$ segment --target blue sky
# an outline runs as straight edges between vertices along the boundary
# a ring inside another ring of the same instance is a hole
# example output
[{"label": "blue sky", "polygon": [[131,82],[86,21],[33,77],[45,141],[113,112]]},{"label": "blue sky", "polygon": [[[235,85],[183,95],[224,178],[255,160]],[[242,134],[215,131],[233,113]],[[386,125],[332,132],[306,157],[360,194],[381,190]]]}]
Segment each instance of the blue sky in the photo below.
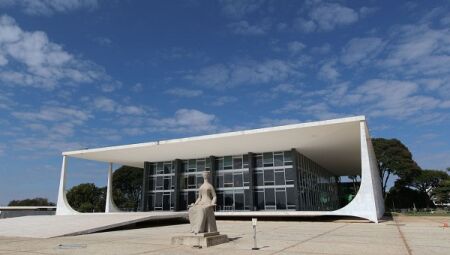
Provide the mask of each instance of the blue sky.
[{"label": "blue sky", "polygon": [[[56,200],[62,151],[140,142],[357,115],[367,115],[372,137],[400,138],[411,150],[415,159],[423,168],[444,169],[450,165],[450,5],[448,1],[276,1],[252,0],[230,1],[130,1],[82,0],[0,0],[0,204],[7,204],[10,200],[41,196]],[[101,186],[106,184],[107,165],[69,159],[69,185],[93,181]]]}]

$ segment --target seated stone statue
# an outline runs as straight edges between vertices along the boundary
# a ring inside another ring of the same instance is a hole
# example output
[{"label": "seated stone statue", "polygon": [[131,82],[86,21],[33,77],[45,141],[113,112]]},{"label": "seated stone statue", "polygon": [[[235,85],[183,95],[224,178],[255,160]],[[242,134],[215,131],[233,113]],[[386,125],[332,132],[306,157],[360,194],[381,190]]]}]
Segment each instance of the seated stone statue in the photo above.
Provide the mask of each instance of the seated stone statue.
[{"label": "seated stone statue", "polygon": [[189,219],[191,226],[192,232],[196,234],[200,233],[213,232],[217,232],[216,219],[215,221],[214,209],[216,205],[216,194],[214,188],[210,183],[208,179],[209,179],[210,173],[207,171],[203,172],[203,177],[204,183],[200,187],[198,191],[198,198],[195,203],[191,204],[189,210]]}]

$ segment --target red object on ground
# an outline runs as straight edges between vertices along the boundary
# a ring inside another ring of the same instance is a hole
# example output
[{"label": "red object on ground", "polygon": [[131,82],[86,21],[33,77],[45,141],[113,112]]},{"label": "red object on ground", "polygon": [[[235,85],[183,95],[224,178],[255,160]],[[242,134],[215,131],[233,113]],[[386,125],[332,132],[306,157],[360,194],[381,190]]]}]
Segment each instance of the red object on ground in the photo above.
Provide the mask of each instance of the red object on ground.
[{"label": "red object on ground", "polygon": [[448,228],[448,223],[446,222],[443,223],[443,228]]}]

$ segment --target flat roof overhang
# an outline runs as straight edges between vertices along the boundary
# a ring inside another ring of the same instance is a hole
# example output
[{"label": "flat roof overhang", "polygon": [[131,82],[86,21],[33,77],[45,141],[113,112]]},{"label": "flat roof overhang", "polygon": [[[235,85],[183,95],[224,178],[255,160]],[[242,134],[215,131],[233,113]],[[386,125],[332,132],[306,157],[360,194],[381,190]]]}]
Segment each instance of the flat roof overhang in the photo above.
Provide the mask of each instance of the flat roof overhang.
[{"label": "flat roof overhang", "polygon": [[166,161],[177,159],[189,159],[207,157],[245,154],[249,152],[259,153],[261,152],[289,150],[293,148],[316,162],[327,169],[333,174],[339,176],[361,174],[361,159],[360,122],[365,120],[364,116],[353,117],[304,123],[281,126],[208,135],[144,143],[62,152],[64,156],[143,168],[145,161],[153,162]]}]

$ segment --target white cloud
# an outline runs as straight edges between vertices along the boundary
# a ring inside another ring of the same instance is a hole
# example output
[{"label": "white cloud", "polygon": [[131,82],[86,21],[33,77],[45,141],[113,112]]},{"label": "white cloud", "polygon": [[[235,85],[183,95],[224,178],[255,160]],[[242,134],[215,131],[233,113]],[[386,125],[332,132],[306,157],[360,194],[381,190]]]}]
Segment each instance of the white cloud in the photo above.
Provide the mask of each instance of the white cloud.
[{"label": "white cloud", "polygon": [[0,109],[9,109],[15,104],[13,99],[12,98],[14,94],[12,93],[0,90]]},{"label": "white cloud", "polygon": [[14,0],[2,0],[0,3],[0,7],[16,7],[21,8],[23,12],[32,15],[51,15],[55,13],[60,13],[67,12],[80,9],[95,9],[98,5],[98,0]]},{"label": "white cloud", "polygon": [[329,53],[331,49],[331,45],[327,43],[324,44],[320,46],[313,47],[311,50],[312,53],[317,54],[325,54]]},{"label": "white cloud", "polygon": [[11,17],[5,15],[0,17],[0,52],[2,69],[0,71],[0,80],[6,83],[6,85],[17,85],[41,88],[52,89],[62,82],[69,84],[88,83],[108,78],[105,74],[102,68],[88,61],[78,59],[74,56],[64,50],[61,46],[50,41],[45,33],[40,31],[32,32],[27,32],[22,30]]},{"label": "white cloud", "polygon": [[302,51],[306,46],[306,45],[298,41],[292,41],[288,43],[287,46],[288,49],[291,54],[295,55]]},{"label": "white cloud", "polygon": [[21,120],[35,122],[58,122],[63,121],[68,122],[79,125],[83,123],[92,117],[88,112],[73,108],[69,108],[60,106],[43,106],[37,111],[18,111],[12,112],[13,116]]},{"label": "white cloud", "polygon": [[173,89],[166,90],[165,93],[171,95],[179,97],[190,98],[201,96],[203,93],[203,91],[202,90],[198,90],[181,88],[171,88]]},{"label": "white cloud", "polygon": [[[369,80],[348,93],[349,94],[341,97],[341,102],[346,102],[350,105],[359,105],[365,109],[372,117],[390,117],[396,119],[406,119],[414,116],[418,117],[424,115],[428,115],[432,113],[432,111],[442,106],[442,101],[438,98],[421,93],[420,86],[416,83],[409,81],[390,80],[378,79],[372,79],[374,80]],[[433,117],[434,119],[442,117],[440,113],[434,112],[438,114]]]},{"label": "white cloud", "polygon": [[93,38],[93,41],[99,45],[102,46],[111,46],[113,42],[112,41],[110,38],[106,37],[97,37]]},{"label": "white cloud", "polygon": [[384,44],[381,38],[373,37],[369,37],[367,38],[354,38],[349,41],[342,51],[342,53],[340,61],[346,65],[350,65],[358,63],[366,63],[370,61],[381,51]]},{"label": "white cloud", "polygon": [[213,100],[211,104],[214,106],[222,106],[226,104],[232,103],[237,101],[237,98],[232,96],[222,96]]},{"label": "white cloud", "polygon": [[115,101],[105,97],[98,97],[94,99],[94,107],[99,110],[108,112],[112,112],[115,110],[116,106],[116,105]]},{"label": "white cloud", "polygon": [[231,22],[228,26],[231,31],[236,34],[243,35],[262,35],[266,33],[269,29],[271,27],[267,24],[257,25],[253,24],[249,24],[249,22],[245,20],[244,20],[236,22],[232,23]]},{"label": "white cloud", "polygon": [[248,14],[252,13],[256,11],[264,4],[265,0],[220,0],[221,7],[222,13],[231,18],[241,18]]},{"label": "white cloud", "polygon": [[299,95],[305,92],[302,91],[302,90],[291,84],[285,83],[283,83],[276,86],[272,89],[273,92],[280,93],[285,93],[291,95]]},{"label": "white cloud", "polygon": [[338,26],[351,24],[358,20],[358,14],[352,9],[341,5],[336,3],[324,3],[311,10],[310,15],[311,19],[318,25],[318,29],[326,31],[331,30]]},{"label": "white cloud", "polygon": [[121,88],[122,87],[122,83],[118,81],[109,81],[109,82],[101,84],[100,87],[100,89],[104,92],[108,93],[113,92]]},{"label": "white cloud", "polygon": [[200,85],[207,87],[212,87],[220,89],[237,86],[244,85],[261,84],[280,81],[292,76],[298,75],[298,71],[296,69],[296,64],[278,59],[267,60],[258,62],[254,61],[244,61],[236,62],[226,65],[221,64],[213,65],[203,68],[198,73],[189,75],[186,78],[191,80]]},{"label": "white cloud", "polygon": [[215,123],[217,121],[217,117],[213,114],[209,114],[193,109],[180,109],[175,112],[174,116],[170,118],[154,119],[150,119],[149,122],[151,131],[177,132],[180,133],[206,133],[218,130],[218,128]]},{"label": "white cloud", "polygon": [[117,107],[117,113],[121,114],[130,115],[143,115],[147,112],[146,111],[143,107],[130,105],[123,105]]},{"label": "white cloud", "polygon": [[393,32],[391,45],[388,47],[386,59],[379,62],[381,68],[391,69],[395,72],[413,76],[418,74],[423,75],[449,74],[450,70],[447,66],[450,66],[450,31],[448,28],[438,29],[434,29],[426,24],[419,25],[409,25],[403,26]]},{"label": "white cloud", "polygon": [[312,20],[307,20],[303,18],[299,17],[300,18],[296,18],[294,21],[293,27],[296,29],[307,33],[315,31],[317,27],[317,24]]},{"label": "white cloud", "polygon": [[[294,20],[293,27],[298,30],[305,32],[324,31],[329,31],[334,29],[337,27],[351,24],[356,22],[359,18],[358,12],[348,7],[342,5],[338,3],[330,3],[318,2],[312,5],[307,11],[307,17],[299,17]],[[370,9],[361,9],[364,13],[365,16]]]},{"label": "white cloud", "polygon": [[143,91],[143,85],[141,83],[137,83],[131,87],[131,89],[132,91],[137,93]]},{"label": "white cloud", "polygon": [[449,26],[450,24],[450,16],[446,16],[442,18],[441,18],[440,22],[442,25],[446,25]]},{"label": "white cloud", "polygon": [[359,11],[360,18],[363,18],[368,16],[376,12],[379,9],[376,7],[368,7],[364,6],[360,8]]},{"label": "white cloud", "polygon": [[296,114],[306,116],[310,116],[314,119],[329,119],[338,118],[344,115],[337,113],[330,109],[330,107],[327,103],[323,102],[318,103],[311,101],[295,99],[293,100],[287,101],[285,105],[282,108],[272,111],[277,114],[283,113]]},{"label": "white cloud", "polygon": [[120,115],[133,116],[145,115],[148,112],[145,107],[141,106],[131,105],[121,104],[109,98],[105,97],[98,97],[94,99],[93,100],[93,105],[96,110],[101,111],[112,113],[116,113]]},{"label": "white cloud", "polygon": [[320,79],[325,80],[335,81],[340,75],[338,71],[336,70],[334,61],[329,61],[322,65],[320,69],[319,68],[318,76]]}]

